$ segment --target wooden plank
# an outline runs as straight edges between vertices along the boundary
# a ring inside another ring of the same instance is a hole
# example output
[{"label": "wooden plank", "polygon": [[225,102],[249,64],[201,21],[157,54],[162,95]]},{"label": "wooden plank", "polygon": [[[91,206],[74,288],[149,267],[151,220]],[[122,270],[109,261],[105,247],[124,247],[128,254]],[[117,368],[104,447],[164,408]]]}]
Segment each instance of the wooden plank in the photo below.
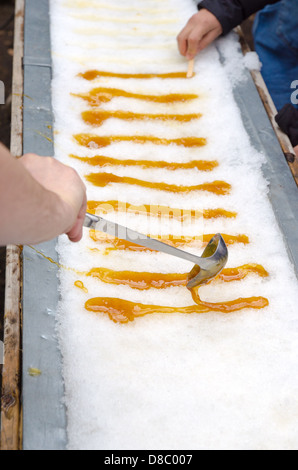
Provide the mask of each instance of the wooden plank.
[{"label": "wooden plank", "polygon": [[6,280],[5,321],[4,328],[4,341],[5,351],[2,384],[1,411],[1,450],[18,450],[20,447],[19,439],[20,409],[20,357],[21,351],[20,326],[20,285],[21,277],[20,254],[20,248],[11,246],[7,251]]},{"label": "wooden plank", "polygon": [[[251,74],[264,106],[280,144],[283,152],[291,170],[293,176],[298,187],[298,160],[295,154],[295,152],[289,138],[279,127],[275,120],[275,118],[278,112],[262,76],[260,72],[256,70],[252,70]],[[244,54],[252,51],[246,41],[241,27],[236,28],[240,38],[241,46]]]},{"label": "wooden plank", "polygon": [[[1,450],[19,450],[21,446],[21,415],[20,392],[21,364],[21,247],[15,246],[7,246],[5,304],[4,331],[4,344],[5,350],[2,380],[1,407],[1,437],[0,446]],[[17,158],[22,155],[23,141],[23,71],[22,66],[24,43],[24,0],[16,0],[15,11],[14,53],[13,68],[12,107],[11,140],[11,153]]]},{"label": "wooden plank", "polygon": [[23,65],[24,43],[24,16],[25,0],[16,0],[15,9],[15,20],[14,43],[13,70],[12,104],[11,131],[11,153],[16,157],[22,156],[23,142]]}]

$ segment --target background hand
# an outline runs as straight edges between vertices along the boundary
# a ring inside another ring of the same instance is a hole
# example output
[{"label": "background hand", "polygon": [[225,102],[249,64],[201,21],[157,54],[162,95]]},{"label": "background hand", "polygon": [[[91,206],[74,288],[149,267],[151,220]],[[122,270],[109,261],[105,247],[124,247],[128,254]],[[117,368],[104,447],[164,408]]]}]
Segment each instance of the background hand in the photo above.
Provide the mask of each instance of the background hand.
[{"label": "background hand", "polygon": [[179,51],[184,56],[189,60],[191,60],[201,51],[214,41],[218,37],[222,34],[223,30],[221,25],[215,16],[206,9],[202,9],[192,17],[177,38]]}]

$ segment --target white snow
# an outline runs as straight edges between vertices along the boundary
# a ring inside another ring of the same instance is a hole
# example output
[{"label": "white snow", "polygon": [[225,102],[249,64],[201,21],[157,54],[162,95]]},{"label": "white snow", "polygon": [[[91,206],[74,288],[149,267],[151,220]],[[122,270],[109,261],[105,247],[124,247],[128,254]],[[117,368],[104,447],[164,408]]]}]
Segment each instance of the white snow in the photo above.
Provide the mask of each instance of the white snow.
[{"label": "white snow", "polygon": [[258,55],[256,52],[250,51],[252,52],[247,52],[244,57],[244,64],[249,70],[254,71],[261,71],[262,67],[262,64]]}]

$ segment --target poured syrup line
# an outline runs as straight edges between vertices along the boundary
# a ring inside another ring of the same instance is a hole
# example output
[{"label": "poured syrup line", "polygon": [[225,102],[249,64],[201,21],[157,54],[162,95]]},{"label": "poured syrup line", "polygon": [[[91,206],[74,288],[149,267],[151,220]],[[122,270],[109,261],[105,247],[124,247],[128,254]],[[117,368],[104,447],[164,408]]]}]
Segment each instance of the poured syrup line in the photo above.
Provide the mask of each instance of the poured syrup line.
[{"label": "poured syrup line", "polygon": [[[165,314],[176,313],[181,313],[188,314],[214,312],[229,313],[249,308],[258,309],[262,309],[269,305],[268,299],[261,297],[253,297],[246,299],[238,299],[234,301],[222,303],[210,303],[202,301],[198,294],[198,288],[191,290],[193,299],[197,305],[186,307],[177,308],[138,304],[119,299],[105,298],[95,298],[88,300],[85,304],[86,310],[96,313],[104,313],[108,314],[110,319],[116,323],[127,323],[134,320],[138,317],[142,317],[148,314],[165,313]],[[34,251],[53,264],[65,270],[74,272],[79,275],[90,276],[90,272],[81,272],[71,268],[66,267],[56,262],[51,258],[44,255],[43,253],[32,246],[29,247]],[[248,270],[244,267],[234,268],[234,272],[222,274],[226,277],[222,279],[227,283],[227,275],[230,280],[235,280],[235,276],[239,279],[244,276]],[[82,281],[76,281],[74,285],[87,293],[88,291],[85,287]],[[252,268],[251,272],[262,274],[262,267],[255,268],[257,269]],[[177,283],[177,280],[172,281]]]},{"label": "poured syrup line", "polygon": [[129,24],[129,23],[138,24],[154,25],[159,24],[159,25],[176,24],[178,23],[177,19],[172,18],[164,19],[159,19],[158,17],[150,19],[148,18],[135,16],[133,17],[112,17],[101,15],[82,15],[80,11],[80,13],[73,13],[69,16],[83,21],[94,22],[100,22],[104,24],[108,22],[116,23]]},{"label": "poured syrup line", "polygon": [[34,130],[33,132],[38,135],[42,137],[48,141],[48,142],[53,143],[54,143],[54,140],[50,137],[38,131]]},{"label": "poured syrup line", "polygon": [[[120,4],[115,5],[102,2],[93,1],[87,0],[67,0],[64,5],[70,8],[81,8],[85,9],[86,8],[103,9],[120,12],[131,12],[135,13],[136,9],[128,6],[118,5]],[[160,8],[159,6],[155,8],[150,8],[146,7],[138,6],[137,11],[143,13],[151,14],[155,15],[162,14],[176,13],[176,10],[171,8]]]},{"label": "poured syrup line", "polygon": [[[118,68],[120,64],[126,65],[131,67],[131,65],[135,58],[132,50],[131,54],[123,54],[123,50],[129,51],[123,48],[116,53],[112,54],[108,51],[100,49],[96,51],[94,55],[86,55],[86,51],[81,50],[81,53],[85,52],[85,55],[78,55],[78,53],[71,55],[64,55],[56,53],[57,57],[80,64],[81,67],[88,68],[96,62],[102,62],[110,64]],[[165,54],[164,57],[158,57],[154,59],[155,65],[158,65],[172,67],[176,65],[177,61],[173,55]],[[148,66],[152,65],[152,59],[145,54],[138,59],[138,66],[144,68],[147,64]],[[121,33],[118,33],[118,41],[122,42]],[[143,35],[144,39],[148,39]],[[137,52],[140,51],[136,48]],[[104,80],[105,83],[108,80]],[[113,35],[115,35],[113,30]]]},{"label": "poured syrup line", "polygon": [[78,288],[83,291],[83,292],[88,293],[88,289],[87,289],[82,281],[79,280],[74,282],[74,286]]},{"label": "poured syrup line", "polygon": [[104,71],[94,70],[90,70],[83,73],[80,73],[79,76],[85,79],[90,81],[94,80],[98,78],[110,78],[133,79],[150,79],[154,78],[165,79],[187,79],[187,72],[177,72],[161,74],[133,74],[117,73]]},{"label": "poured syrup line", "polygon": [[139,166],[146,169],[166,169],[171,171],[180,170],[196,169],[200,171],[208,172],[213,170],[220,165],[217,161],[199,160],[184,163],[180,163],[161,161],[122,159],[119,159],[102,156],[88,157],[82,157],[74,155],[69,155],[71,158],[79,160],[92,166],[97,166],[102,168],[112,166]]},{"label": "poured syrup line", "polygon": [[[118,51],[123,51],[134,50],[139,51],[139,46],[137,42],[131,43],[123,42],[119,43],[118,39],[113,43],[105,44],[105,51],[109,50]],[[157,50],[161,51],[162,49],[167,50],[167,53],[171,49],[176,49],[176,41],[168,40],[167,42],[159,43],[155,44],[152,42],[146,44],[142,44],[142,50],[153,50],[151,51]],[[75,47],[80,49],[89,50],[100,50],[100,44],[97,42],[91,42],[87,43],[75,42],[71,41],[73,42],[69,42],[69,46]]]},{"label": "poured syrup line", "polygon": [[134,321],[136,318],[143,317],[149,314],[197,314],[217,312],[226,314],[245,309],[263,309],[269,305],[269,300],[262,297],[253,297],[245,299],[241,298],[234,301],[219,303],[211,303],[202,301],[197,293],[193,295],[194,299],[197,305],[177,308],[143,304],[130,302],[122,299],[100,297],[89,299],[85,304],[85,309],[90,312],[107,314],[112,321],[116,323],[126,323]]},{"label": "poured syrup line", "polygon": [[191,210],[174,208],[158,205],[143,205],[139,206],[117,201],[88,201],[88,211],[95,215],[101,212],[106,214],[112,212],[122,212],[148,216],[161,217],[169,219],[175,219],[183,222],[187,220],[198,219],[203,217],[205,219],[230,218],[236,218],[238,213],[234,212],[228,211],[220,208],[216,209],[209,209],[201,211],[199,210]]},{"label": "poured syrup line", "polygon": [[[125,251],[144,252],[154,252],[154,250],[134,244],[125,240],[121,240],[117,238],[111,237],[93,229],[89,231],[89,235],[92,240],[96,242],[105,243],[112,245],[112,247],[105,250],[106,253],[117,250]],[[188,237],[182,236],[180,237],[171,235],[157,236],[152,236],[152,238],[157,239],[165,243],[178,248],[186,246],[206,246],[216,234],[204,234],[204,235],[193,237]],[[244,234],[236,235],[222,234],[226,244],[229,246],[236,244],[241,244],[248,245],[250,242],[248,237]]]},{"label": "poured syrup line", "polygon": [[129,177],[122,177],[109,173],[92,173],[85,176],[87,181],[97,187],[105,187],[111,184],[124,184],[135,185],[146,188],[175,193],[188,193],[192,191],[204,191],[219,195],[226,195],[231,193],[231,185],[223,181],[217,181],[190,186],[180,186],[164,183],[153,183],[151,182]]},{"label": "poured syrup line", "polygon": [[[102,28],[74,28],[73,31],[77,37],[83,36],[92,37],[93,40],[101,40],[102,38],[112,40],[112,42],[121,44],[120,49],[125,48],[126,44],[135,41],[136,49],[139,53],[142,47],[137,43],[136,38],[143,38],[148,49],[148,37],[153,45],[153,49],[157,49],[158,44],[169,44],[169,50],[175,52],[175,41],[172,40],[176,36],[170,31],[160,31],[164,38],[157,38],[155,31],[142,31],[139,29],[128,29],[125,31],[116,31],[115,28],[106,29]],[[171,63],[173,67],[177,67],[177,59],[173,56],[166,61]],[[156,58],[154,62],[162,63],[163,58],[161,61]],[[90,68],[94,62],[90,62],[87,68]],[[138,66],[142,63],[139,55]],[[152,64],[152,59],[149,58],[147,62]],[[126,62],[131,66],[132,62],[131,60]],[[168,77],[171,78],[185,78],[183,77]],[[100,48],[98,52],[102,52]],[[104,49],[102,53],[105,53]],[[58,53],[54,54],[57,56]]]},{"label": "poured syrup line", "polygon": [[83,99],[88,102],[89,106],[100,106],[101,104],[110,102],[113,98],[120,97],[129,98],[152,102],[156,103],[171,104],[179,102],[183,103],[187,101],[193,100],[198,98],[198,95],[194,94],[178,94],[156,95],[148,95],[129,92],[125,91],[121,89],[111,88],[96,88],[85,94],[72,94],[72,95]]},{"label": "poured syrup line", "polygon": [[82,113],[82,118],[85,123],[89,125],[99,127],[103,125],[103,123],[109,119],[117,119],[125,121],[132,121],[136,120],[143,121],[147,121],[156,120],[165,122],[170,121],[174,121],[182,123],[186,123],[192,121],[192,120],[201,118],[203,114],[173,114],[175,115],[167,114],[142,114],[125,111],[114,111],[98,110],[94,110],[86,111]]},{"label": "poured syrup line", "polygon": [[[124,285],[134,289],[143,290],[148,290],[152,288],[159,289],[164,289],[172,287],[185,287],[188,282],[188,273],[181,274],[175,273],[167,274],[146,272],[124,271],[116,271],[104,268],[92,268],[87,274],[88,277],[96,278],[97,279],[104,283],[118,285]],[[224,269],[216,278],[208,283],[218,280],[225,282],[239,281],[244,279],[250,274],[255,274],[264,278],[270,276],[263,266],[255,264],[247,264],[239,267],[228,269]]]},{"label": "poured syrup line", "polygon": [[42,252],[34,247],[35,246],[28,245],[29,249],[30,248],[47,261],[56,266],[60,269],[62,269],[66,271],[73,272],[78,275],[81,276],[86,276],[87,272],[85,271],[79,271],[73,268],[68,267],[59,263],[55,261],[50,257],[47,256]]},{"label": "poured syrup line", "polygon": [[160,138],[152,136],[122,136],[118,135],[112,136],[99,136],[87,134],[78,134],[73,136],[79,145],[92,149],[97,149],[105,147],[115,143],[128,142],[139,144],[143,145],[149,143],[156,145],[168,146],[173,144],[178,146],[182,146],[188,148],[196,148],[201,147],[207,145],[207,139],[203,138],[193,137],[188,137],[176,139],[170,139]]}]

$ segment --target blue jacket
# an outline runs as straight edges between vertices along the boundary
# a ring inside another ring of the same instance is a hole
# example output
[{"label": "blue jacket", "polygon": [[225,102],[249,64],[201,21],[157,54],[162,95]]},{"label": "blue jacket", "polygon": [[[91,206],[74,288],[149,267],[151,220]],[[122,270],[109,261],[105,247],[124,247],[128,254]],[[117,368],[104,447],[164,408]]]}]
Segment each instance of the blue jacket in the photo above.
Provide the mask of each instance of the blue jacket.
[{"label": "blue jacket", "polygon": [[251,15],[262,9],[267,5],[276,3],[280,0],[203,0],[198,6],[199,9],[205,8],[215,15],[221,24],[223,28],[223,35],[227,34],[235,27],[239,25],[246,19]]},{"label": "blue jacket", "polygon": [[[205,8],[215,15],[223,27],[223,35],[228,34],[232,29],[240,24],[251,15],[264,8],[266,6],[281,2],[279,0],[203,0],[198,6],[199,9]],[[294,146],[298,145],[298,110],[294,108],[291,104],[286,104],[280,111],[276,117],[276,121],[284,132],[288,134],[293,145]],[[294,24],[294,34],[290,28],[289,21],[284,21],[288,26],[286,32],[292,33],[285,35],[284,31],[281,32],[284,34],[283,40],[283,44],[291,48],[297,48],[297,33],[296,20],[298,24],[298,18],[295,18],[292,27]],[[293,95],[298,97],[298,91],[294,91]],[[293,37],[295,37],[296,42],[293,43]],[[267,41],[265,37],[263,41]],[[297,80],[298,85],[298,75]]]}]

